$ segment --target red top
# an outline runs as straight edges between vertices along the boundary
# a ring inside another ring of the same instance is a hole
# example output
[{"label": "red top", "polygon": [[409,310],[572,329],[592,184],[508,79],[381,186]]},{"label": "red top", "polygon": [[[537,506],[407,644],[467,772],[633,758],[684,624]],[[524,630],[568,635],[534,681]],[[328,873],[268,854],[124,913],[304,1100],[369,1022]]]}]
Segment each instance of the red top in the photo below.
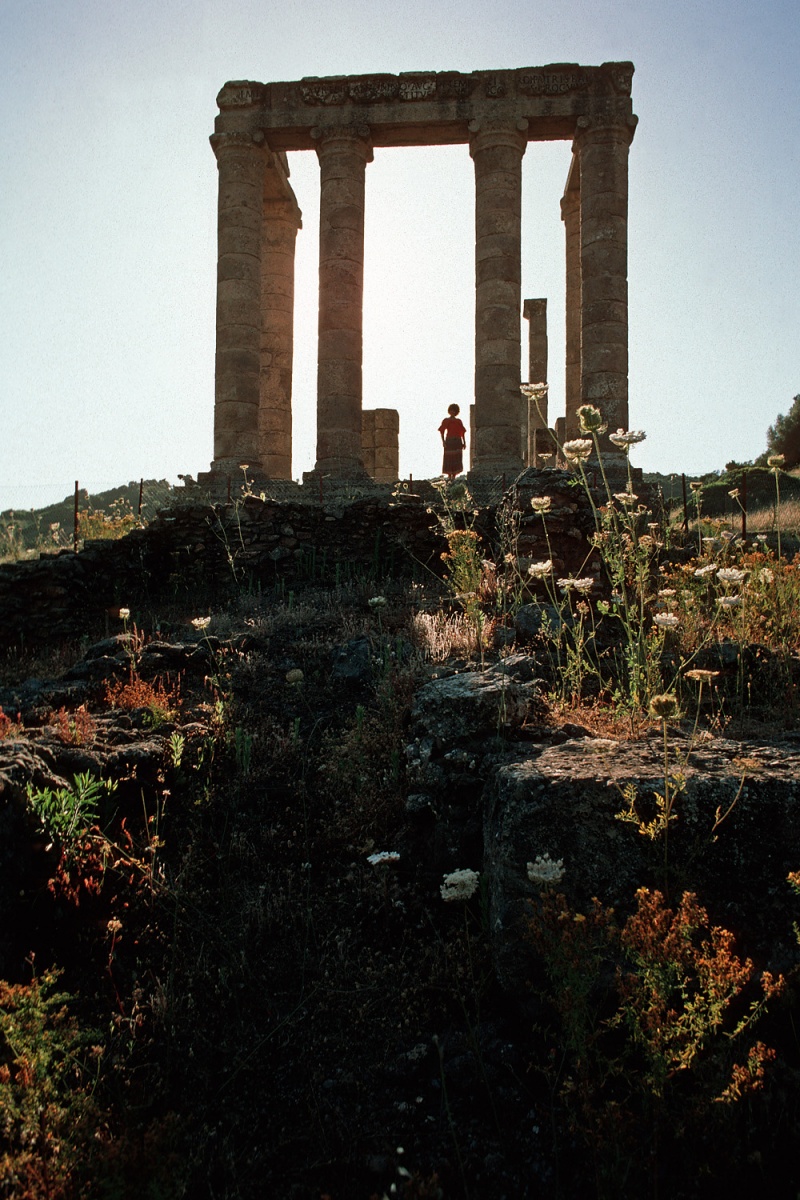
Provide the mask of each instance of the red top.
[{"label": "red top", "polygon": [[444,437],[456,437],[464,439],[466,434],[466,430],[460,418],[456,417],[446,417],[443,421],[439,428],[440,434]]}]

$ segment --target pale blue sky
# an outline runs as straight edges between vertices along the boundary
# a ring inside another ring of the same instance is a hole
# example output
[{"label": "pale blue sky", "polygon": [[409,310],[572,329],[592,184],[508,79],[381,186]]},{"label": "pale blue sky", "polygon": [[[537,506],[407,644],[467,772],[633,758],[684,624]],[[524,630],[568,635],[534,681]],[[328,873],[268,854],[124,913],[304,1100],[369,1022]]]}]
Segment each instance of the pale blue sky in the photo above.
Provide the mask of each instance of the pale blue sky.
[{"label": "pale blue sky", "polygon": [[[209,144],[219,87],[228,79],[280,80],[320,74],[509,68],[559,62],[634,61],[633,103],[640,120],[630,157],[630,424],[648,431],[633,460],[647,469],[700,472],[762,451],[767,427],[800,390],[798,181],[800,21],[795,0],[599,0],[509,0],[505,3],[284,0],[0,0],[0,126],[2,272],[0,276],[0,507],[32,507],[63,497],[77,479],[91,487],[207,469],[212,453],[217,168]],[[364,404],[400,409],[402,474],[435,475],[440,465],[436,428],[449,402],[469,403],[473,369],[473,173],[467,147],[378,151],[367,173]],[[530,144],[523,163],[523,295],[549,297],[551,414],[563,411],[564,244],[558,204],[569,163],[569,143]],[[294,475],[312,466],[314,459],[318,170],[314,154],[291,155],[292,179],[304,216],[297,261]]]}]

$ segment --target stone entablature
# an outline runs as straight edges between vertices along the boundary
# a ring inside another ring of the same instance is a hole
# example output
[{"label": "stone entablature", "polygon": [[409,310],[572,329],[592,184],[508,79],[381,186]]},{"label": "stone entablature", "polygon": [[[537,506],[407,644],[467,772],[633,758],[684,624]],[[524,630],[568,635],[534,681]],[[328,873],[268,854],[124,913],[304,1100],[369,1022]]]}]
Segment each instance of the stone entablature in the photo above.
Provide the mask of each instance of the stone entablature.
[{"label": "stone entablature", "polygon": [[[475,476],[512,477],[539,455],[539,439],[529,437],[530,415],[521,395],[521,230],[522,160],[531,142],[571,138],[573,157],[562,208],[567,258],[566,432],[573,437],[580,403],[599,404],[611,430],[628,425],[627,209],[629,147],[637,122],[630,99],[633,64],[621,62],[592,67],[566,63],[499,71],[437,72],[319,78],[264,84],[247,81],[227,83],[217,97],[220,108],[211,142],[219,165],[219,234],[214,471],[230,473],[246,461],[256,477],[287,478],[291,470],[291,408],[294,242],[302,221],[289,180],[287,152],[314,149],[320,165],[320,242],[316,474],[353,480],[366,475],[362,438],[362,363],[364,227],[368,171],[375,147],[465,144],[475,170],[475,388],[470,457]],[[610,462],[619,457],[611,444],[603,448]]]},{"label": "stone entablature", "polygon": [[577,118],[604,110],[604,116],[624,122],[631,112],[630,95],[634,65],[624,61],[596,67],[565,63],[508,70],[462,73],[449,71],[355,76],[309,77],[293,82],[260,83],[249,81],[227,82],[216,99],[221,111],[216,127],[218,131],[239,125],[243,116],[248,129],[262,129],[272,149],[297,150],[314,148],[312,129],[342,122],[342,109],[353,109],[355,119],[369,124],[373,146],[450,144],[468,142],[468,122],[489,116],[532,121],[538,126],[535,141],[572,137]]}]

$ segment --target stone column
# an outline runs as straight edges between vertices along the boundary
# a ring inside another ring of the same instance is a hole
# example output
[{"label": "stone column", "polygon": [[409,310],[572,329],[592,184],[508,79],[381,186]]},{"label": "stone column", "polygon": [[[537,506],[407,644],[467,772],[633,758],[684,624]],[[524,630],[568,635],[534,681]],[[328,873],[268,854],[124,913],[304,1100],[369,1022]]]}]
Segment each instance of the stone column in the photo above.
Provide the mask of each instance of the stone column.
[{"label": "stone column", "polygon": [[254,472],[262,470],[259,427],[261,312],[261,239],[264,181],[268,150],[248,134],[232,132],[212,135],[210,141],[217,159],[219,177],[214,442],[213,470],[238,473],[239,463],[247,463]]},{"label": "stone column", "polygon": [[475,425],[473,449],[473,471],[479,475],[515,475],[523,469],[522,429],[525,406],[520,391],[521,338],[520,323],[521,291],[521,161],[527,145],[527,120],[511,121],[474,121],[470,123],[470,152],[475,164],[476,198],[476,313],[475,336]]},{"label": "stone column", "polygon": [[321,176],[320,223],[318,380],[316,472],[340,478],[367,477],[361,458],[362,414],[362,347],[365,169],[373,156],[367,127],[347,126],[314,131]]},{"label": "stone column", "polygon": [[561,213],[565,228],[566,250],[566,350],[565,373],[565,424],[567,440],[572,440],[580,436],[577,411],[581,401],[581,282],[580,194],[578,159],[574,158],[566,190],[561,202]]},{"label": "stone column", "polygon": [[[528,381],[532,383],[546,383],[548,374],[547,298],[525,299],[523,303],[523,317],[529,322],[528,335]],[[553,449],[548,431],[547,418],[548,399],[546,395],[542,400],[527,398],[527,443],[526,466],[539,466],[538,455],[543,449],[546,454]]]},{"label": "stone column", "polygon": [[288,479],[292,478],[292,414],[291,410],[293,346],[294,269],[296,236],[301,224],[300,210],[292,200],[266,197],[264,201],[261,253],[261,293],[262,313],[260,351],[260,398],[259,431],[260,455],[264,472],[269,478]]},{"label": "stone column", "polygon": [[396,483],[399,477],[399,415],[397,410],[386,408],[374,409],[374,468],[373,477],[377,482],[388,483]]},{"label": "stone column", "polygon": [[[581,319],[581,402],[600,407],[610,432],[628,427],[627,217],[628,193],[628,153],[636,118],[627,123],[581,117],[574,145],[580,158]],[[604,456],[612,461],[625,459],[606,439],[600,439]]]}]

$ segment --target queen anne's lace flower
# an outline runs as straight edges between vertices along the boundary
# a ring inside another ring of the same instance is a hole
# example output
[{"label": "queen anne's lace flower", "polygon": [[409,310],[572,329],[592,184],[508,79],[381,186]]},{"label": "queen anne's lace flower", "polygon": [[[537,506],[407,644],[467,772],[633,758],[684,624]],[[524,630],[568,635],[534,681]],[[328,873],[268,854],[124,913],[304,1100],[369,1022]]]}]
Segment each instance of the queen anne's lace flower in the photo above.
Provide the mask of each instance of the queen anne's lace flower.
[{"label": "queen anne's lace flower", "polygon": [[746,572],[735,568],[730,567],[717,570],[717,579],[724,584],[739,584],[746,578]]},{"label": "queen anne's lace flower", "polygon": [[663,629],[676,629],[680,624],[680,620],[676,615],[668,613],[658,613],[653,617],[654,624]]},{"label": "queen anne's lace flower", "polygon": [[368,855],[367,862],[374,866],[397,861],[401,858],[399,852],[393,851],[381,851]]},{"label": "queen anne's lace flower", "polygon": [[696,578],[705,578],[717,570],[717,563],[711,563],[703,567],[695,569],[694,574]]},{"label": "queen anne's lace flower", "polygon": [[732,609],[741,606],[742,602],[741,596],[725,596],[717,599],[717,605],[725,609]]},{"label": "queen anne's lace flower", "polygon": [[553,564],[551,560],[541,562],[531,563],[528,568],[528,574],[537,578],[543,578],[552,573],[553,568]]},{"label": "queen anne's lace flower", "polygon": [[581,405],[578,409],[578,414],[581,432],[601,434],[606,432],[607,428],[607,424],[603,422],[602,413],[598,408],[592,405]]},{"label": "queen anne's lace flower", "polygon": [[542,496],[540,497],[532,497],[530,502],[532,508],[535,513],[546,513],[551,509],[552,500],[550,496]]},{"label": "queen anne's lace flower", "polygon": [[477,890],[479,883],[479,874],[473,870],[465,868],[446,874],[443,878],[443,882],[440,886],[440,893],[444,902],[452,902],[462,900],[468,900]]},{"label": "queen anne's lace flower", "polygon": [[534,383],[530,382],[520,383],[520,391],[527,397],[537,400],[541,400],[548,394],[549,386],[547,383],[543,382]]},{"label": "queen anne's lace flower", "polygon": [[631,445],[639,443],[645,440],[646,436],[645,432],[640,430],[636,431],[625,431],[620,428],[613,434],[609,434],[609,440],[619,448],[628,450]]},{"label": "queen anne's lace flower", "polygon": [[545,886],[557,884],[563,879],[565,873],[563,859],[553,860],[548,853],[536,857],[535,861],[527,863],[527,875],[530,882],[539,886]]},{"label": "queen anne's lace flower", "polygon": [[564,443],[562,448],[565,458],[570,462],[582,462],[588,460],[593,450],[593,442],[589,439],[576,439]]},{"label": "queen anne's lace flower", "polygon": [[206,629],[210,625],[211,619],[210,615],[203,617],[197,617],[191,620],[192,626],[198,631]]}]

